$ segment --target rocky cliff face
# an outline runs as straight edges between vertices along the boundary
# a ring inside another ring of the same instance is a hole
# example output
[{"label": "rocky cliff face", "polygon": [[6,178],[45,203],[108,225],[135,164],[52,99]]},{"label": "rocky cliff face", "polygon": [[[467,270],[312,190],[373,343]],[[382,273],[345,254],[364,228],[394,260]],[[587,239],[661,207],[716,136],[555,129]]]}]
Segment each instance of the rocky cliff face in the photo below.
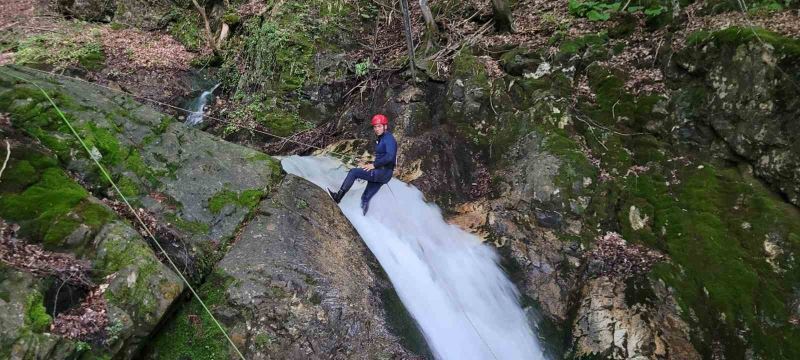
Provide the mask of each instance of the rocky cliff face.
[{"label": "rocky cliff face", "polygon": [[[2,266],[2,288],[3,352],[13,358],[70,358],[83,354],[131,359],[151,344],[147,353],[157,357],[185,357],[197,352],[225,357],[232,350],[198,303],[179,300],[185,286],[160,252],[137,233],[138,224],[113,193],[45,97],[21,77],[44,87],[86,142],[93,156],[105,165],[181,271],[195,285],[202,283],[199,292],[248,358],[315,358],[369,356],[376,354],[412,358],[389,328],[388,321],[418,337],[387,281],[342,214],[322,191],[297,178],[283,178],[278,163],[267,155],[216,139],[205,133],[191,129],[129,99],[104,92],[81,82],[55,80],[36,73],[6,67],[0,72],[2,109],[10,114],[2,130],[12,141],[12,158],[3,177],[0,215],[4,220],[2,254],[13,258],[23,244],[39,244],[47,256],[87,259],[91,265],[84,270],[92,281],[63,296],[58,294],[64,282],[13,261]],[[105,322],[92,329],[85,329],[85,311],[76,320],[62,317],[87,300],[89,291],[100,293],[98,311]],[[172,318],[152,341],[157,325]],[[58,333],[59,326],[79,329],[72,333]],[[112,198],[100,202],[95,196]]]},{"label": "rocky cliff face", "polygon": [[[404,148],[411,149],[401,159],[401,173],[413,174],[412,182],[428,187],[433,199],[452,213],[452,221],[477,233],[499,247],[528,305],[544,314],[543,335],[550,324],[571,335],[564,351],[573,358],[737,358],[741,356],[790,359],[795,350],[776,343],[791,340],[796,335],[794,277],[798,211],[792,204],[794,137],[796,105],[793,69],[796,40],[765,32],[759,33],[763,43],[743,29],[735,28],[693,35],[681,49],[661,51],[668,70],[670,91],[662,94],[634,94],[628,87],[630,73],[596,63],[613,56],[607,39],[582,40],[572,52],[551,58],[523,49],[510,51],[500,59],[508,73],[491,79],[479,58],[463,51],[455,60],[453,73],[444,90],[440,84],[392,89],[387,100]],[[450,157],[454,145],[425,142],[426,135],[407,131],[408,123],[433,125],[438,138],[465,141],[468,156]],[[449,183],[442,181],[469,168],[473,177],[483,165],[489,190],[472,199],[468,195],[479,180]],[[599,255],[601,240],[617,231],[629,244]],[[414,158],[415,153],[432,153],[440,159],[434,165]],[[637,245],[659,252],[657,257],[641,258]],[[420,111],[444,104],[441,113]],[[636,264],[608,274],[620,264]],[[585,89],[572,87],[584,77]],[[408,101],[410,92],[422,93]]]},{"label": "rocky cliff face", "polygon": [[[370,143],[367,122],[373,112],[388,113],[401,146],[399,177],[417,186],[455,222],[496,245],[530,315],[540,315],[538,331],[554,356],[578,359],[792,359],[800,356],[800,300],[796,294],[800,245],[798,115],[800,86],[796,12],[756,1],[747,17],[730,12],[739,2],[640,1],[645,9],[608,13],[609,21],[591,22],[565,2],[518,1],[514,16],[522,26],[516,34],[464,35],[458,27],[482,29],[489,16],[477,1],[436,9],[453,37],[427,38],[419,60],[422,82],[393,67],[405,62],[392,37],[400,28],[374,29],[383,9],[358,2],[362,18],[351,17],[352,1],[328,5],[288,1],[264,6],[254,3],[223,14],[219,4],[207,3],[214,29],[226,23],[234,34],[218,55],[204,60],[218,65],[224,91],[217,115],[246,127],[255,127],[362,158]],[[124,97],[113,96],[81,83],[49,79],[27,70],[4,68],[0,72],[0,112],[10,112],[15,141],[10,170],[3,175],[0,217],[20,226],[13,238],[41,244],[46,251],[72,253],[99,268],[107,265],[109,236],[129,245],[138,235],[98,199],[111,196],[104,183],[36,90],[7,74],[34,78],[51,91],[137,206],[159,223],[159,239],[200,286],[200,292],[248,358],[362,358],[377,354],[403,358],[425,353],[408,319],[398,315],[390,287],[349,226],[322,193],[300,179],[281,176],[277,161],[257,151],[228,143],[182,125]],[[160,264],[135,262],[112,267],[119,276],[105,282],[109,318],[120,322],[93,351],[127,357],[137,352],[162,359],[233,355],[197,302],[182,298],[154,336],[155,319],[177,299],[169,290],[145,301],[131,294],[160,282],[174,283],[174,273]],[[58,281],[6,266],[0,279],[4,347],[18,357],[29,354],[72,354],[86,347],[48,331],[49,292]],[[168,20],[166,4],[115,1],[114,19],[147,28],[160,28],[159,17],[189,49],[202,43],[197,20],[180,9]],[[47,188],[58,170],[63,181],[85,190],[48,217],[23,216],[17,200]],[[246,146],[281,153],[307,153],[312,151],[217,122],[207,130]],[[78,1],[64,3],[71,9],[92,9],[87,18],[113,10]],[[37,162],[23,156],[41,152],[50,162]],[[461,36],[470,40],[470,45],[443,43]],[[432,58],[452,55],[452,60],[438,65]],[[148,331],[154,340],[141,352]]]},{"label": "rocky cliff face", "polygon": [[[347,220],[323,191],[307,181],[288,175],[279,187],[259,204],[253,217],[243,229],[232,248],[217,265],[212,276],[203,286],[204,296],[212,300],[213,311],[230,329],[232,337],[248,359],[411,358],[400,344],[399,338],[390,332],[388,316],[395,320],[405,314],[387,314],[385,301],[392,298],[393,290],[381,270]],[[224,359],[230,351],[216,345],[219,333],[208,327],[211,323],[195,301],[177,313],[175,320],[162,330],[152,345],[152,358],[178,358],[208,356]],[[208,335],[197,336],[197,328],[208,329]],[[215,350],[209,355],[207,348]]]}]

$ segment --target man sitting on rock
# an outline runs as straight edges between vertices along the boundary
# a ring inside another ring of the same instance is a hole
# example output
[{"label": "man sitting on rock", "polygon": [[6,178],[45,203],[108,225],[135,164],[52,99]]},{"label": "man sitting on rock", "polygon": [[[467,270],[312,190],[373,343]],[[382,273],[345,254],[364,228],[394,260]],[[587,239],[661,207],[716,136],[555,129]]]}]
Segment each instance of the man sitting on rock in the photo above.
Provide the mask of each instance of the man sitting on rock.
[{"label": "man sitting on rock", "polygon": [[349,171],[338,192],[328,191],[335,202],[339,203],[344,196],[351,187],[356,179],[367,180],[367,185],[361,197],[361,205],[363,212],[363,216],[367,214],[370,199],[376,194],[383,184],[387,183],[391,180],[394,168],[396,164],[397,144],[395,138],[388,130],[388,118],[382,114],[377,114],[373,116],[371,123],[374,131],[377,136],[375,143],[375,159],[373,163],[363,165],[359,168],[354,168]]}]

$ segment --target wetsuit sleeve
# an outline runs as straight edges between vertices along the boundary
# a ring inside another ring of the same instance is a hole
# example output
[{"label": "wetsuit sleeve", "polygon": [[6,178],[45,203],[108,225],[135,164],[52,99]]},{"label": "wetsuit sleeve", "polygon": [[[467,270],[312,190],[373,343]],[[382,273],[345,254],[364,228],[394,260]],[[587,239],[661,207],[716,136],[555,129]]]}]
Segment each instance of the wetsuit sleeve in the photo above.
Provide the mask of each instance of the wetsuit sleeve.
[{"label": "wetsuit sleeve", "polygon": [[397,150],[397,145],[395,141],[384,141],[383,144],[385,148],[385,151],[382,157],[376,158],[373,164],[376,167],[380,167],[395,163],[395,161]]}]

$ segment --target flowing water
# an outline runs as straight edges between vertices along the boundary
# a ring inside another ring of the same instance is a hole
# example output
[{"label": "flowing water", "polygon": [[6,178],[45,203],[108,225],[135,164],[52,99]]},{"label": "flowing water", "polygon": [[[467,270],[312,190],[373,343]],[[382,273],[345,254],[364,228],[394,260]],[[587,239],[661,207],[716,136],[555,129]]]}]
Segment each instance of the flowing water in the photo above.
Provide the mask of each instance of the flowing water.
[{"label": "flowing water", "polygon": [[185,122],[187,125],[192,126],[199,124],[203,121],[204,113],[204,108],[208,100],[215,90],[220,84],[218,83],[208,90],[204,91],[196,100],[193,104],[192,108],[192,112],[187,118]]},{"label": "flowing water", "polygon": [[[414,187],[392,178],[371,201],[369,213],[363,217],[360,207],[360,197],[366,183],[358,181],[339,204],[341,210],[353,225],[388,275],[401,300],[418,324],[431,350],[438,359],[545,359],[518,301],[519,293],[498,265],[499,257],[493,248],[484,244],[475,236],[445,222],[438,207],[425,202],[422,193]],[[326,157],[308,157],[292,156],[282,159],[282,166],[287,172],[304,178],[322,188],[338,189],[347,172],[339,161]]]}]

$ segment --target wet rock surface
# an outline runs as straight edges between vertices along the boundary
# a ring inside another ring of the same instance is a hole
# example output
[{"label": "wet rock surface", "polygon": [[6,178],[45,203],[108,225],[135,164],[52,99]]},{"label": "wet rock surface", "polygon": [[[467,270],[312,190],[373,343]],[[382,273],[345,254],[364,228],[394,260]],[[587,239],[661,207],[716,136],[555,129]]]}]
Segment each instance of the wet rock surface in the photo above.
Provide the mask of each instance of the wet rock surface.
[{"label": "wet rock surface", "polygon": [[[256,214],[244,229],[228,254],[219,262],[213,274],[227,286],[217,290],[220,296],[214,299],[213,312],[229,327],[232,337],[247,358],[258,359],[387,358],[417,358],[400,344],[400,339],[391,333],[386,318],[397,314],[389,314],[381,294],[394,291],[355,231],[338,208],[321,189],[302,179],[288,175],[275,191],[260,203]],[[151,356],[175,358],[198,354],[192,347],[197,338],[170,335],[185,333],[179,330],[187,317],[206,315],[181,311],[175,321],[162,331],[163,341],[158,340]]]}]

